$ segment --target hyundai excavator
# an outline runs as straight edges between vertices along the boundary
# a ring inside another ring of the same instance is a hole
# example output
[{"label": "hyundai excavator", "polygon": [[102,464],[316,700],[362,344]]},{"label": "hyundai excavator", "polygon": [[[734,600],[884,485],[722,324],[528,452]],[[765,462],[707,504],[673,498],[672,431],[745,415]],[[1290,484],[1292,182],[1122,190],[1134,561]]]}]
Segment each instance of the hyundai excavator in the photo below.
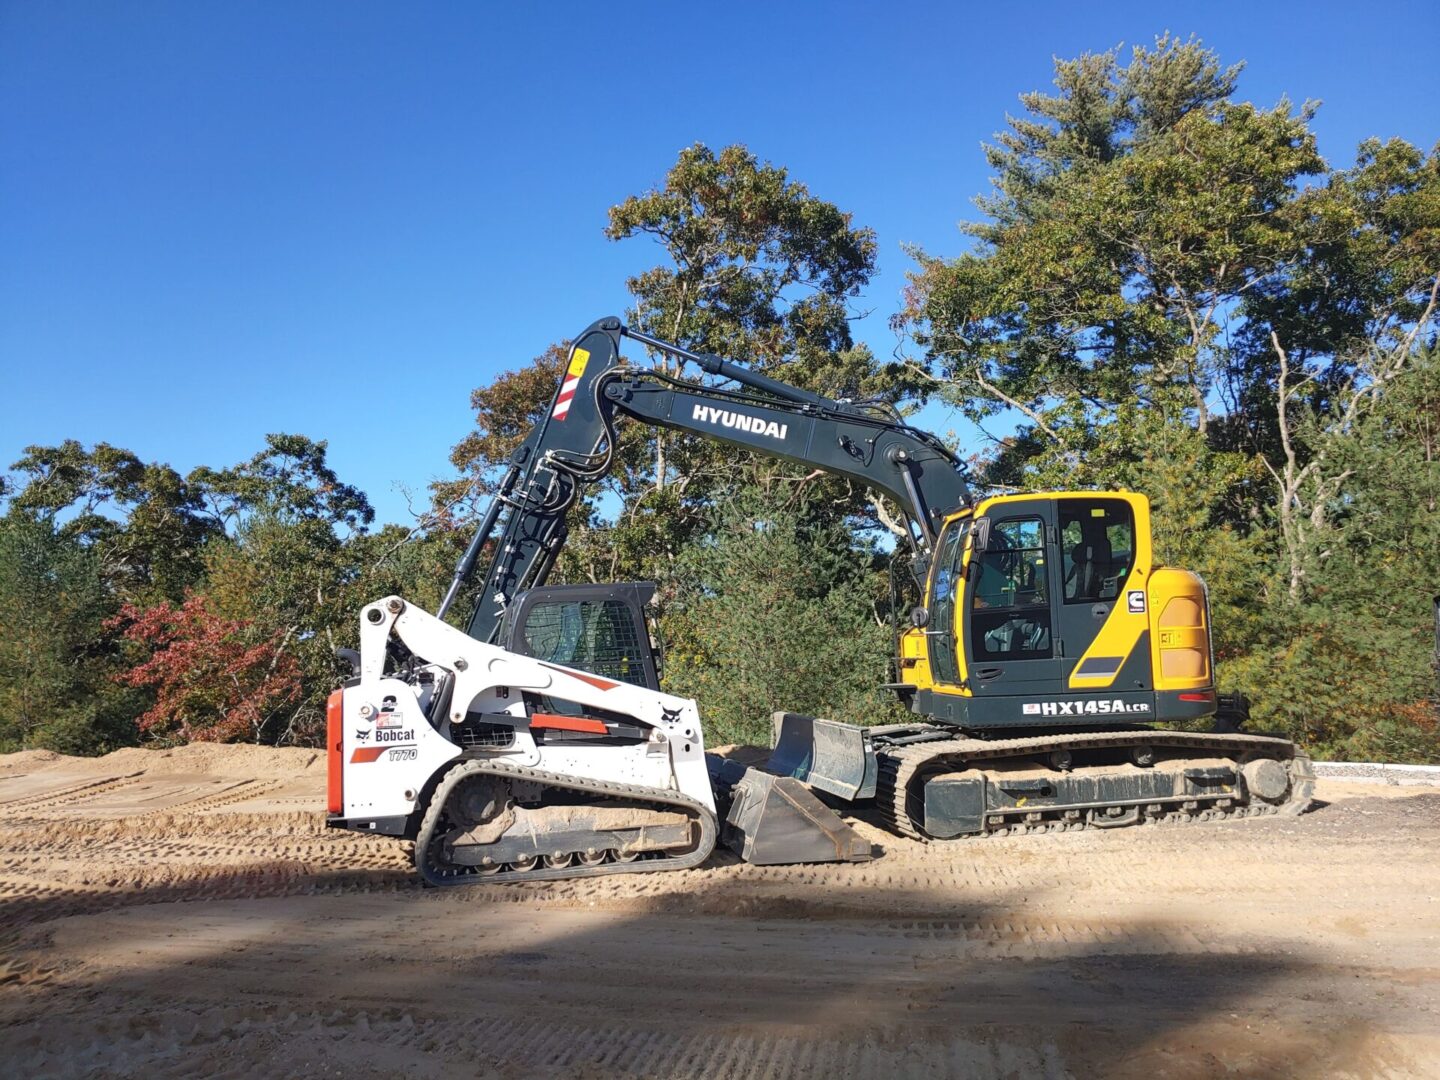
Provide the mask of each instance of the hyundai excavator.
[{"label": "hyundai excavator", "polygon": [[[1195,573],[1156,563],[1146,497],[1122,491],[1061,491],[974,497],[959,459],[940,439],[911,426],[886,402],[830,399],[721,358],[665,342],[611,318],[599,319],[574,340],[554,399],[512,458],[435,614],[392,595],[363,609],[353,678],[330,696],[327,709],[329,825],[410,839],[418,872],[431,885],[542,879],[683,868],[703,863],[719,841],[753,862],[860,861],[872,850],[834,811],[839,805],[916,841],[939,842],[1007,834],[1302,813],[1315,782],[1310,760],[1285,738],[1240,732],[1236,707],[1216,695],[1206,586]],[[547,586],[576,500],[614,464],[619,423],[636,422],[703,437],[857,481],[901,508],[906,536],[897,550],[922,598],[896,628],[891,690],[914,716],[912,722],[858,725],[777,712],[769,760],[754,767],[706,754],[696,702],[663,692],[645,614],[651,584]],[[693,382],[621,358],[624,338],[665,355],[735,386]],[[445,620],[453,604],[470,594],[475,602],[463,631]]]}]

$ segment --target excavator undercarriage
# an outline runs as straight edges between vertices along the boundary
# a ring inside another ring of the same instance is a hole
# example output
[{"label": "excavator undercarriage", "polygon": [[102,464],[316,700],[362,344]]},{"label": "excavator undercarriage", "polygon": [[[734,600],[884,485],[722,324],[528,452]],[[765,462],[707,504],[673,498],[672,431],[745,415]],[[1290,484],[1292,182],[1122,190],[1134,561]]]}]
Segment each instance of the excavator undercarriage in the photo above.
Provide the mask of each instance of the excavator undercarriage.
[{"label": "excavator undercarriage", "polygon": [[923,725],[862,728],[790,713],[775,714],[775,749],[766,768],[798,779],[836,799],[872,808],[876,819],[893,833],[924,841],[1119,827],[1144,823],[1171,824],[1303,812],[1310,804],[1315,781],[1309,758],[1286,739],[1259,735],[1130,729],[1036,733],[1013,738],[957,738],[953,729]]}]

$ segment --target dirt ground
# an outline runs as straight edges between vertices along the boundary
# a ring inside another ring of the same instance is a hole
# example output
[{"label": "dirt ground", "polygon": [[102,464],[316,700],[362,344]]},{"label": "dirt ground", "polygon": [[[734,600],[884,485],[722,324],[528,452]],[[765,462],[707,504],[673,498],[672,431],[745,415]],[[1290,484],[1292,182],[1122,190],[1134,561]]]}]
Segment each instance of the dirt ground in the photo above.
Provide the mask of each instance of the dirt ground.
[{"label": "dirt ground", "polygon": [[1020,837],[925,847],[859,825],[884,851],[872,864],[757,869],[720,854],[699,870],[578,882],[421,890],[402,842],[325,830],[320,819],[325,761],[312,751],[199,746],[171,752],[124,751],[89,761],[32,751],[0,758],[0,1061],[7,1076],[430,1076],[981,1077],[1440,1076],[1440,792],[1322,780],[1320,807],[1300,818]]}]

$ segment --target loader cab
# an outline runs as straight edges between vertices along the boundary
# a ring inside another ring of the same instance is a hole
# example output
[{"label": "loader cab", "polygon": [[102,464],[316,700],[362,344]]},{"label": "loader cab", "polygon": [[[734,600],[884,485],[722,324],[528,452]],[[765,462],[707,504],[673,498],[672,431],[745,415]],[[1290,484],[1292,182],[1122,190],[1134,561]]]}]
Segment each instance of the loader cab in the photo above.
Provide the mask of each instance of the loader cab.
[{"label": "loader cab", "polygon": [[1149,510],[1144,496],[1119,492],[1064,492],[996,497],[948,519],[938,540],[926,596],[929,619],[925,632],[932,685],[917,703],[919,710],[969,726],[1014,726],[1024,707],[1049,708],[1045,699],[1091,691],[1153,693],[1145,585],[1151,566]]},{"label": "loader cab", "polygon": [[518,595],[507,612],[499,633],[499,644],[510,651],[552,663],[653,690],[659,690],[660,664],[647,626],[646,609],[657,587],[651,581],[600,585],[567,585],[530,589]]}]

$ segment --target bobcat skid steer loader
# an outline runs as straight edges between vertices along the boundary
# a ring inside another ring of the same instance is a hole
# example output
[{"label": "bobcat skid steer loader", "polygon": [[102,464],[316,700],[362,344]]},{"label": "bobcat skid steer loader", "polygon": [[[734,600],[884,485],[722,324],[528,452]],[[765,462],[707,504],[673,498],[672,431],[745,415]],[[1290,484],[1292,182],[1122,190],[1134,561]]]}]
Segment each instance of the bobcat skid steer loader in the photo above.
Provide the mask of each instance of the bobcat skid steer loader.
[{"label": "bobcat skid steer loader", "polygon": [[709,858],[719,838],[751,862],[859,861],[870,857],[870,846],[799,782],[707,756],[695,702],[661,692],[643,611],[653,585],[629,584],[538,589],[515,598],[506,647],[477,640],[394,595],[363,609],[355,677],[329,697],[327,711],[329,825],[413,840],[416,870],[431,885],[579,877],[695,867]]}]

